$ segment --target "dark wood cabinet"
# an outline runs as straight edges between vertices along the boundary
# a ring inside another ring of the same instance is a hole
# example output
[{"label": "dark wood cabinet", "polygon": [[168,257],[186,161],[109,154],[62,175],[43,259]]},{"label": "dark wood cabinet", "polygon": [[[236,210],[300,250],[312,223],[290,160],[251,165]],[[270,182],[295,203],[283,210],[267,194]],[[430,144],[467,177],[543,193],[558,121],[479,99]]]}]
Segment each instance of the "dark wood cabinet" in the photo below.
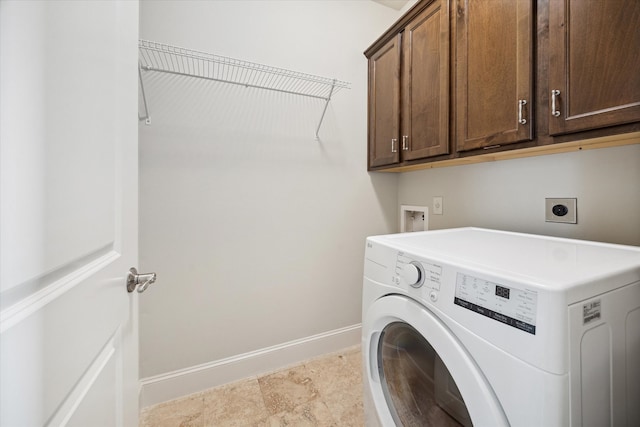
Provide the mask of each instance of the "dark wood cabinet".
[{"label": "dark wood cabinet", "polygon": [[437,1],[413,19],[405,28],[403,35],[401,117],[401,147],[403,160],[415,160],[449,153],[449,24],[448,1]]},{"label": "dark wood cabinet", "polygon": [[640,0],[420,0],[365,52],[369,62],[369,170],[406,171],[445,165],[454,165],[637,143],[640,127]]},{"label": "dark wood cabinet", "polygon": [[499,146],[533,139],[532,125],[533,49],[532,29],[534,20],[532,0],[494,0],[488,1],[458,0],[455,19],[456,85],[456,146],[458,151]]},{"label": "dark wood cabinet", "polygon": [[371,49],[365,53],[369,59],[369,169],[401,162],[449,154],[449,25],[448,0],[440,0],[431,3],[425,8],[421,9],[405,23],[398,34],[384,44]]},{"label": "dark wood cabinet", "polygon": [[372,55],[369,60],[369,168],[394,164],[400,161],[398,141],[400,130],[400,118],[399,114],[400,96],[400,51],[401,35],[397,35]]},{"label": "dark wood cabinet", "polygon": [[585,1],[581,0],[549,0],[549,112],[549,134],[555,135],[640,121],[640,0]]}]

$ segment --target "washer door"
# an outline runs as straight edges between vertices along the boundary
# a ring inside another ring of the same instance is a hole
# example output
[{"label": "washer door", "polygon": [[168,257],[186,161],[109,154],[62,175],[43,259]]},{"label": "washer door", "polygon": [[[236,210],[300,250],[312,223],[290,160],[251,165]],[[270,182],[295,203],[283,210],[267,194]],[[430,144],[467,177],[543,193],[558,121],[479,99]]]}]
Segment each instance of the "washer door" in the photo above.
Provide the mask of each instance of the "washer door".
[{"label": "washer door", "polygon": [[377,300],[369,309],[363,321],[363,355],[367,387],[373,401],[377,417],[383,426],[469,426],[474,425],[509,426],[504,413],[491,388],[473,360],[451,331],[428,310],[414,301],[402,296],[392,295]]}]

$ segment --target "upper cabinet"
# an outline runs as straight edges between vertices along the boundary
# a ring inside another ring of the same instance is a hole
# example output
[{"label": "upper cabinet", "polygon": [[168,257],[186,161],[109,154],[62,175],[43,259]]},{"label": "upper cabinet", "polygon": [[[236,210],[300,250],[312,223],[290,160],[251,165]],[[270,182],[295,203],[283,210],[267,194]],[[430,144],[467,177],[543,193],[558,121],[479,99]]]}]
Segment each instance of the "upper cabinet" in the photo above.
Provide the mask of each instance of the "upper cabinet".
[{"label": "upper cabinet", "polygon": [[549,92],[550,105],[549,134],[554,135],[640,121],[640,0],[596,1],[572,0],[550,0],[549,9]]},{"label": "upper cabinet", "polygon": [[418,10],[407,20],[392,38],[366,51],[369,63],[369,168],[392,165],[401,162],[449,154],[449,56],[449,13],[448,0],[439,0],[431,3],[426,7]]},{"label": "upper cabinet", "polygon": [[398,142],[400,130],[399,124],[400,118],[399,114],[400,92],[400,51],[401,35],[397,35],[378,50],[369,59],[369,105],[368,109],[369,123],[369,168],[394,164],[399,162]]},{"label": "upper cabinet", "polygon": [[439,165],[453,165],[640,142],[640,0],[420,0],[364,53],[369,61],[369,169],[412,170]]},{"label": "upper cabinet", "polygon": [[401,144],[403,160],[414,160],[449,153],[449,24],[448,1],[442,0],[433,3],[409,23],[403,31],[401,108]]},{"label": "upper cabinet", "polygon": [[494,0],[488,1],[458,0],[455,21],[456,93],[455,100],[456,122],[456,145],[458,151],[500,146],[533,139],[531,112],[532,108],[533,66],[532,56],[533,48],[533,16],[532,0]]}]

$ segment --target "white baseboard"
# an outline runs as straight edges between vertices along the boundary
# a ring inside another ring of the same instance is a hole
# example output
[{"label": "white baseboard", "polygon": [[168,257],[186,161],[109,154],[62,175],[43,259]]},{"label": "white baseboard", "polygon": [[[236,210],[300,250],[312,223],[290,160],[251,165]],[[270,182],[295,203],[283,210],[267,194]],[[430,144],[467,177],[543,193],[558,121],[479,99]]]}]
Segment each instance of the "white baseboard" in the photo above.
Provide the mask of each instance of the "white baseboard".
[{"label": "white baseboard", "polygon": [[305,360],[341,350],[359,344],[361,340],[361,323],[266,348],[207,363],[176,371],[141,379],[141,389],[140,404],[142,408],[247,378],[275,371],[301,362]]}]

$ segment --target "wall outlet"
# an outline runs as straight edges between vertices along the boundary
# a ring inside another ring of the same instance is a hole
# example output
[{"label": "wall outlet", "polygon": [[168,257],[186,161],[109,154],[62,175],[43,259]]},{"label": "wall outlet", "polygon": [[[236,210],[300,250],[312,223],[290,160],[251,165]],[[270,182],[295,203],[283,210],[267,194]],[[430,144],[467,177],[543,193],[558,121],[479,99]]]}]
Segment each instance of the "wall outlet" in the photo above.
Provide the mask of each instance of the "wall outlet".
[{"label": "wall outlet", "polygon": [[428,230],[428,208],[423,206],[401,205],[401,217],[400,232],[407,232],[424,231]]},{"label": "wall outlet", "polygon": [[432,200],[433,208],[433,214],[436,215],[442,215],[443,213],[443,197],[439,196],[435,196],[437,197],[433,197],[433,202]]},{"label": "wall outlet", "polygon": [[545,221],[548,222],[568,223],[577,224],[577,198],[545,198]]}]

